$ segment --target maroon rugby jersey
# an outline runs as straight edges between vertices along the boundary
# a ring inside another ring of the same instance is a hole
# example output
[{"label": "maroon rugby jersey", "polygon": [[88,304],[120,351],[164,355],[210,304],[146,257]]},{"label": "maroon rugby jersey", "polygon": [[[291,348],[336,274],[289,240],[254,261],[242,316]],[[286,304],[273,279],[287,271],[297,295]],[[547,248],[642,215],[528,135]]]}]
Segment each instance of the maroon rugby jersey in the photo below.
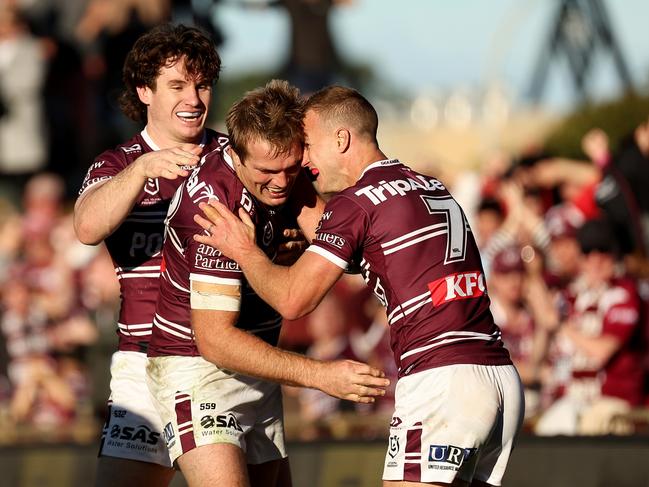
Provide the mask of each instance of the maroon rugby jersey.
[{"label": "maroon rugby jersey", "polygon": [[201,213],[198,204],[215,197],[236,214],[241,206],[249,213],[257,228],[257,243],[270,258],[274,258],[284,229],[289,221],[281,213],[257,203],[248,192],[236,175],[231,159],[221,146],[207,156],[203,165],[195,170],[178,190],[171,203],[167,218],[159,296],[154,321],[153,333],[148,352],[149,356],[165,356],[169,355],[192,356],[200,355],[195,343],[190,317],[190,280],[212,283],[242,284],[240,313],[237,326],[255,334],[274,346],[277,342],[281,326],[281,316],[272,308],[257,296],[245,280],[237,263],[224,256],[217,249],[195,241],[192,236],[204,231],[193,219],[194,215]]},{"label": "maroon rugby jersey", "polygon": [[[159,286],[161,255],[164,231],[164,221],[171,198],[184,178],[172,180],[161,178],[149,178],[142,190],[131,212],[117,229],[104,240],[113,261],[120,285],[121,303],[118,325],[119,350],[145,352],[151,335],[152,323]],[[143,154],[159,149],[145,130],[115,149],[106,151],[99,155],[90,167],[80,190],[80,195],[97,183],[114,177]],[[202,142],[204,155],[227,141],[227,137],[207,129]]]},{"label": "maroon rugby jersey", "polygon": [[[569,289],[568,299],[571,304],[571,308],[566,326],[574,326],[583,335],[594,338],[608,336],[616,338],[623,344],[602,368],[595,359],[574,345],[569,337],[558,335],[555,346],[569,365],[571,377],[565,387],[587,399],[594,399],[585,395],[597,392],[601,395],[616,397],[627,401],[634,406],[642,402],[644,370],[641,366],[644,355],[640,309],[640,303],[635,284],[631,279],[624,277],[617,277],[598,287],[587,284],[583,279],[578,278]],[[590,388],[585,388],[583,384],[590,384]]]},{"label": "maroon rugby jersey", "polygon": [[497,365],[512,364],[501,340],[501,334],[491,315],[481,261],[475,241],[462,210],[439,180],[415,172],[395,159],[376,162],[367,167],[356,184],[333,197],[327,204],[314,240],[308,250],[319,254],[344,269],[349,262],[360,260],[361,272],[366,282],[387,309],[392,348],[400,375],[451,364],[474,364]]}]

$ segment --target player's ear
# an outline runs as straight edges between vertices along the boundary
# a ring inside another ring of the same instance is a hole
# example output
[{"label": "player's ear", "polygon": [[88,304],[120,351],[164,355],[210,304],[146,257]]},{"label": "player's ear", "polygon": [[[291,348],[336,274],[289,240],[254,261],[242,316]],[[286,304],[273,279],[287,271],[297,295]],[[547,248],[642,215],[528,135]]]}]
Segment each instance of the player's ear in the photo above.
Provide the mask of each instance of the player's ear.
[{"label": "player's ear", "polygon": [[351,141],[351,135],[348,129],[340,128],[336,132],[336,143],[338,152],[342,153],[348,150]]},{"label": "player's ear", "polygon": [[146,105],[149,105],[152,92],[152,91],[149,87],[145,86],[140,86],[135,88],[140,101]]},{"label": "player's ear", "polygon": [[230,146],[225,149],[232,159],[233,163],[233,165],[236,167],[242,164],[241,158],[234,148]]}]

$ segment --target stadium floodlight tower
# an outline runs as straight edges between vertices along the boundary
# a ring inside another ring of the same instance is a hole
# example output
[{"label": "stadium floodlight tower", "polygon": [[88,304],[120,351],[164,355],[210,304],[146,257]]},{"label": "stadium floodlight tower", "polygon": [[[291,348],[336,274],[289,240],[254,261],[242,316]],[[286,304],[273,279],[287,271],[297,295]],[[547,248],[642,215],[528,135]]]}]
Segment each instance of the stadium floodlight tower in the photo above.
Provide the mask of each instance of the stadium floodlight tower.
[{"label": "stadium floodlight tower", "polygon": [[551,64],[563,55],[567,58],[569,68],[571,73],[575,91],[581,102],[588,101],[588,79],[592,77],[594,61],[599,52],[610,55],[621,83],[626,91],[633,91],[633,85],[629,71],[621,49],[617,41],[603,0],[558,0],[558,7],[549,35],[543,46],[535,67],[529,92],[529,96],[534,103],[538,103],[542,97]]}]

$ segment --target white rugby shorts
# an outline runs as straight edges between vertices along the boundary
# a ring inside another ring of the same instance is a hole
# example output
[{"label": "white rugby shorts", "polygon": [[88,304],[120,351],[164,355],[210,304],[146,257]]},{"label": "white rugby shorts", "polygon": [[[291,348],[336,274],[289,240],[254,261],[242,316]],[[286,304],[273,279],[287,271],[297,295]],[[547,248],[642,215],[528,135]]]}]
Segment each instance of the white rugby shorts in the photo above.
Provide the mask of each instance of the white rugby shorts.
[{"label": "white rugby shorts", "polygon": [[247,464],[258,464],[286,457],[281,389],[277,384],[226,371],[200,357],[166,356],[162,357],[150,357],[147,368],[147,383],[164,426],[164,436],[172,462],[185,453],[199,446],[223,443],[235,444],[246,453]]},{"label": "white rugby shorts", "polygon": [[515,366],[492,366],[461,364],[429,369],[398,379],[395,395],[395,410],[391,423],[383,476],[383,480],[398,481],[452,483],[456,477],[469,483],[474,479],[496,486],[500,486],[516,435],[522,423],[524,412],[523,390]]},{"label": "white rugby shorts", "polygon": [[162,434],[162,423],[146,384],[146,372],[147,357],[145,353],[126,351],[117,351],[112,355],[111,368],[110,394],[106,421],[102,432],[99,455],[141,461],[171,467],[169,456]]}]

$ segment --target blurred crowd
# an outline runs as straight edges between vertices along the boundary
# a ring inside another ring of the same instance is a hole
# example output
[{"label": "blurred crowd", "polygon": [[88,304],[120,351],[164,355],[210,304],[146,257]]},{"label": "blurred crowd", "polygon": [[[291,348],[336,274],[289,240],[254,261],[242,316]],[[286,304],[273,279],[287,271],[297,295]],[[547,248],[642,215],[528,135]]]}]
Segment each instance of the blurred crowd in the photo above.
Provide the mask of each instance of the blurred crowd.
[{"label": "blurred crowd", "polygon": [[[83,246],[75,239],[71,219],[72,200],[94,155],[119,142],[134,130],[115,107],[123,57],[135,38],[152,25],[173,17],[193,16],[193,20],[205,26],[209,11],[198,16],[189,3],[163,0],[0,0],[0,442],[41,439],[93,441],[99,432],[107,389],[109,360],[116,343],[115,326],[120,292],[112,263],[104,248]],[[538,151],[522,155],[498,154],[484,161],[478,172],[455,175],[447,184],[464,209],[481,250],[494,315],[526,388],[526,430],[541,435],[630,433],[644,431],[649,423],[648,351],[645,344],[649,335],[649,170],[649,120],[613,149],[605,132],[595,128],[583,136],[582,147],[587,160],[570,160]],[[349,358],[372,363],[396,379],[384,310],[358,275],[346,275],[310,316],[284,325],[281,346],[321,359]],[[385,437],[393,405],[393,390],[373,405],[358,405],[338,400],[317,391],[285,388],[287,433],[293,439]],[[213,30],[215,43],[222,38]]]}]

